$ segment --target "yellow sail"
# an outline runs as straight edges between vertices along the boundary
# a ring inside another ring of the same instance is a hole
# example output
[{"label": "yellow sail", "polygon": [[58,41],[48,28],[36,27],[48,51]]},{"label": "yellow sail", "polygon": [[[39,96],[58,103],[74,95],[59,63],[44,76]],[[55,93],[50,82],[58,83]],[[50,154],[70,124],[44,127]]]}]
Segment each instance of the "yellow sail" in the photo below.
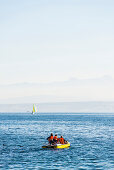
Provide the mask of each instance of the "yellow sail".
[{"label": "yellow sail", "polygon": [[37,112],[37,110],[34,104],[33,105],[33,112],[32,110],[33,113]]}]

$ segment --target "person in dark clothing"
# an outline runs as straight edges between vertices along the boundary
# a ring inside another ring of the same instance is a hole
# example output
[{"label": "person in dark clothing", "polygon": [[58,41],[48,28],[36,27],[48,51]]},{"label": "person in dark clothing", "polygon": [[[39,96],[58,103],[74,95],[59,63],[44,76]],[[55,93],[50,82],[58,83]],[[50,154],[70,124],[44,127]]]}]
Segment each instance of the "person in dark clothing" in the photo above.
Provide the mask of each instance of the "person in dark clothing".
[{"label": "person in dark clothing", "polygon": [[53,142],[54,144],[53,139],[53,133],[51,133],[51,134],[47,139],[51,145]]}]

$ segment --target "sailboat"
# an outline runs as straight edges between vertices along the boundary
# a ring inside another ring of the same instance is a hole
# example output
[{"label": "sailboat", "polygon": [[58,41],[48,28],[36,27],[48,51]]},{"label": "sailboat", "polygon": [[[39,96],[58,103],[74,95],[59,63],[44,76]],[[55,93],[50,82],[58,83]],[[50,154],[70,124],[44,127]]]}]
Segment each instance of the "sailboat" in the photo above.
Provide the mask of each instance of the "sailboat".
[{"label": "sailboat", "polygon": [[37,112],[36,106],[33,104],[33,108],[32,113],[33,114]]}]

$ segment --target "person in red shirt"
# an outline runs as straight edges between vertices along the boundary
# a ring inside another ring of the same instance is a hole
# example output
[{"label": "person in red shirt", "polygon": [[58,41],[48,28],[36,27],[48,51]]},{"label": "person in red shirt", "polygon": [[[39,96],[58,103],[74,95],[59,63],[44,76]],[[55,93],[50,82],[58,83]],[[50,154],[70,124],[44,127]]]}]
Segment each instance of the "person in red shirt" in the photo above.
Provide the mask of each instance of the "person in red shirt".
[{"label": "person in red shirt", "polygon": [[53,139],[54,142],[57,143],[57,140],[58,138],[56,133]]},{"label": "person in red shirt", "polygon": [[64,144],[64,140],[63,136],[61,136],[60,141],[61,144]]}]

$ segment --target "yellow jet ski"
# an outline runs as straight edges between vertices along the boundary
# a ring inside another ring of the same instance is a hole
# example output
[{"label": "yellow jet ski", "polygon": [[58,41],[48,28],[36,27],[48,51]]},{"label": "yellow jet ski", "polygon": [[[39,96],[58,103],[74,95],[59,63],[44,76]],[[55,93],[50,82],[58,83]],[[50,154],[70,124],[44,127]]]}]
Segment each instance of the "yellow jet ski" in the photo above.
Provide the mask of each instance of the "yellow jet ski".
[{"label": "yellow jet ski", "polygon": [[52,148],[57,149],[61,149],[70,147],[70,143],[69,142],[65,144],[56,144],[52,145],[52,143],[50,146],[50,144],[42,146],[42,148],[48,148],[48,149]]}]

